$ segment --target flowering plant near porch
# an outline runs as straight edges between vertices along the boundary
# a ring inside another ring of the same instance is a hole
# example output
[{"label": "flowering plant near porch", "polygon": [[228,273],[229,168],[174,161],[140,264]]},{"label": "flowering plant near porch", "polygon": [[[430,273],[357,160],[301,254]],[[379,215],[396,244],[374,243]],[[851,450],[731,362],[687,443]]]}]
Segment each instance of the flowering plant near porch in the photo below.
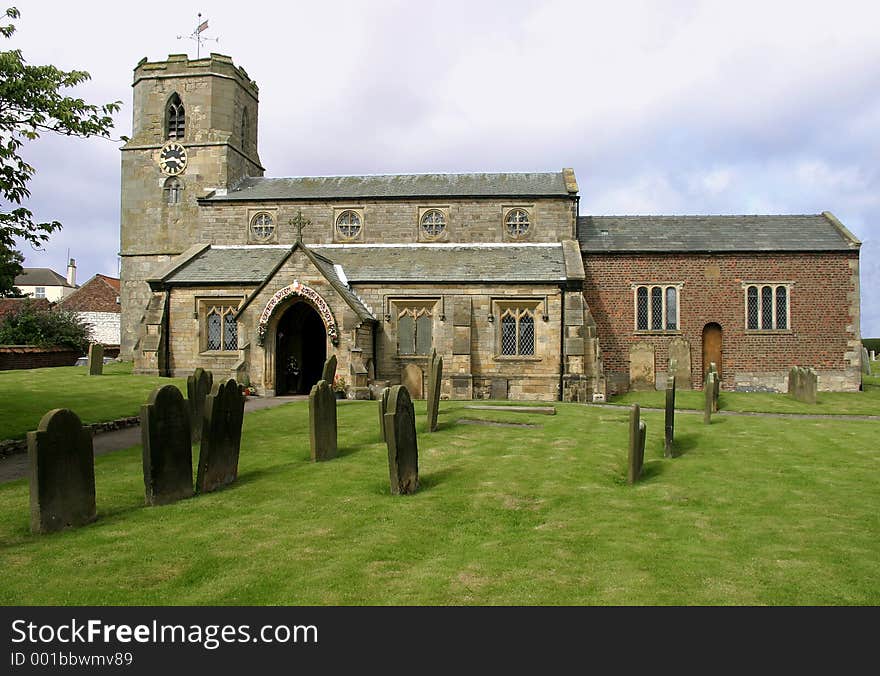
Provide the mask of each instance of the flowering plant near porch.
[{"label": "flowering plant near porch", "polygon": [[333,385],[333,390],[337,392],[346,392],[347,387],[347,383],[344,377],[340,375],[335,375]]}]

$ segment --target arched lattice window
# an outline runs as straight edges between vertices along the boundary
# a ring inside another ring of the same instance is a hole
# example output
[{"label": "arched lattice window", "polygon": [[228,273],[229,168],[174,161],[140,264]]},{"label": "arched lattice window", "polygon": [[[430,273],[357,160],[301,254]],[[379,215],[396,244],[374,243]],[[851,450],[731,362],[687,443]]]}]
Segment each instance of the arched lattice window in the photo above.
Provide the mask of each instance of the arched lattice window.
[{"label": "arched lattice window", "polygon": [[446,227],[446,221],[444,213],[438,209],[430,209],[423,214],[421,220],[420,225],[423,235],[427,239],[436,239],[440,237],[444,234]]},{"label": "arched lattice window", "polygon": [[172,205],[180,203],[182,199],[183,183],[178,177],[170,177],[165,181],[163,190],[166,204]]},{"label": "arched lattice window", "polygon": [[205,315],[206,331],[206,350],[231,351],[238,350],[237,323],[234,316],[236,310],[236,306],[220,305],[216,305],[208,307]]},{"label": "arched lattice window", "polygon": [[183,139],[185,131],[185,110],[182,102],[178,94],[174,93],[169,100],[166,111],[166,118],[167,122],[166,131],[166,139]]},{"label": "arched lattice window", "polygon": [[508,307],[501,313],[501,335],[500,354],[506,356],[533,356],[535,352],[535,330],[534,311],[529,308]]},{"label": "arched lattice window", "polygon": [[430,354],[433,343],[432,333],[433,319],[431,311],[426,307],[408,307],[401,310],[398,314],[398,351],[400,355],[425,355]]},{"label": "arched lattice window", "polygon": [[674,331],[679,329],[679,285],[645,285],[635,287],[635,309],[636,331]]},{"label": "arched lattice window", "polygon": [[772,330],[787,330],[789,326],[789,285],[776,283],[757,283],[745,285],[746,295],[746,329],[751,330],[767,331]]}]

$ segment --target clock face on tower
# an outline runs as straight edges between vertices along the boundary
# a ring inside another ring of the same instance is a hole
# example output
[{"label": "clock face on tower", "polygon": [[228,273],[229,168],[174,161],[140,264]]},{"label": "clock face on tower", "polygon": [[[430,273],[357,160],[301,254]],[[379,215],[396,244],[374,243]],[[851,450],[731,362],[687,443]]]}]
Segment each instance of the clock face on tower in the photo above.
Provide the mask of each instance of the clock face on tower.
[{"label": "clock face on tower", "polygon": [[187,156],[185,148],[179,143],[175,141],[169,141],[160,150],[158,162],[161,169],[165,174],[173,176],[180,174],[185,169],[187,162]]}]

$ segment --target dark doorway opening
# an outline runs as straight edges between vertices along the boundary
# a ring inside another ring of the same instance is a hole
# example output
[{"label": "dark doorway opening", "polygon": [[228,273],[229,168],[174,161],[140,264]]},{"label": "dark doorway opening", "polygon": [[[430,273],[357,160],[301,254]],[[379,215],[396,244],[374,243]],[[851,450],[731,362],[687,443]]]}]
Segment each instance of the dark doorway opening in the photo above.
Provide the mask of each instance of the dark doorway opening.
[{"label": "dark doorway opening", "polygon": [[323,321],[315,309],[305,301],[295,303],[288,308],[279,320],[276,335],[276,395],[293,394],[307,394],[320,378],[327,355],[326,330]]},{"label": "dark doorway opening", "polygon": [[719,378],[723,377],[722,350],[723,345],[722,332],[722,327],[716,323],[710,323],[705,325],[702,333],[703,377],[704,382],[709,369],[710,363],[715,362]]}]

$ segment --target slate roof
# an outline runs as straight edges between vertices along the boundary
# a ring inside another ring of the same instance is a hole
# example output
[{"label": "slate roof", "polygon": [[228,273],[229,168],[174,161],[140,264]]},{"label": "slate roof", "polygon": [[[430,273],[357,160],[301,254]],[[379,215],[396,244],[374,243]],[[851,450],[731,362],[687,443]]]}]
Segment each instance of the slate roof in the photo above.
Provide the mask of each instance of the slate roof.
[{"label": "slate roof", "polygon": [[[530,245],[413,245],[391,246],[351,245],[337,246],[307,246],[315,254],[322,272],[331,282],[335,281],[344,286],[336,274],[333,264],[340,264],[349,283],[384,282],[421,282],[554,283],[567,280],[562,244]],[[259,284],[288,253],[289,246],[237,246],[233,247],[212,247],[205,249],[161,279],[164,284],[174,285]]]},{"label": "slate roof", "polygon": [[15,277],[14,286],[18,287],[23,286],[61,286],[71,288],[77,288],[69,283],[65,277],[48,268],[22,268],[22,272]]},{"label": "slate roof", "polygon": [[856,249],[860,243],[830,214],[826,212],[818,215],[746,215],[666,216],[591,216],[578,218],[578,231],[581,250],[585,253],[614,252],[679,252],[842,251]]},{"label": "slate roof", "polygon": [[234,190],[210,195],[201,201],[210,202],[253,200],[338,200],[368,198],[466,197],[507,196],[513,197],[538,196],[565,196],[570,195],[562,172],[544,172],[540,173],[508,173],[420,174],[272,178],[248,177]]}]

